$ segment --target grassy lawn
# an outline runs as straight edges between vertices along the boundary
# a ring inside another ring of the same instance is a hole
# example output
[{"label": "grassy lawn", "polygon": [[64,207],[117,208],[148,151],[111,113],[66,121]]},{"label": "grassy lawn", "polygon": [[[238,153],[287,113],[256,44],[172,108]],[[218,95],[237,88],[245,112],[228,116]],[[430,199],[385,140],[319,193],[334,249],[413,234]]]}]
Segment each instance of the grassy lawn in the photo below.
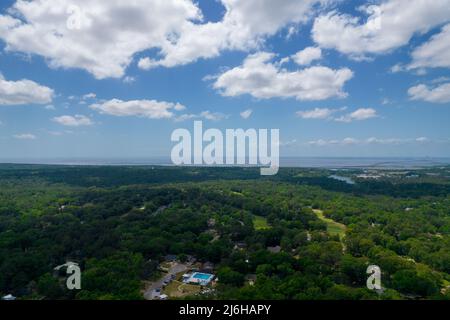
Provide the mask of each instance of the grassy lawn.
[{"label": "grassy lawn", "polygon": [[181,284],[179,287],[179,291],[183,292],[183,295],[191,295],[199,293],[201,291],[201,287],[197,285],[185,284]]},{"label": "grassy lawn", "polygon": [[255,230],[260,230],[269,229],[271,228],[267,221],[267,220],[265,217],[259,216],[254,215],[253,218],[253,223]]},{"label": "grassy lawn", "polygon": [[331,235],[338,235],[341,240],[345,236],[346,226],[331,219],[325,217],[323,211],[321,210],[313,210],[315,214],[316,214],[318,218],[327,224],[327,232]]},{"label": "grassy lawn", "polygon": [[199,293],[201,289],[200,286],[187,284],[177,281],[172,281],[169,285],[164,288],[163,293],[168,295],[170,297],[174,298],[178,298],[193,295]]}]

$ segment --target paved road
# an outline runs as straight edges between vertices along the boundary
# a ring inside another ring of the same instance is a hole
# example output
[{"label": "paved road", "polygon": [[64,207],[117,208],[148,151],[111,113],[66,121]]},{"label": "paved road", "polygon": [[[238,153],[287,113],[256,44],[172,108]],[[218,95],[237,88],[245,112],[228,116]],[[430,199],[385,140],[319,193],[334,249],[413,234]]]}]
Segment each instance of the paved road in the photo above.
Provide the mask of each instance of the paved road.
[{"label": "paved road", "polygon": [[170,268],[168,273],[163,277],[155,282],[154,282],[148,287],[144,293],[144,298],[147,300],[151,300],[153,299],[155,294],[154,290],[158,288],[162,288],[163,284],[164,281],[170,279],[172,275],[175,275],[181,272],[188,270],[188,266],[184,264],[178,263],[176,263]]}]

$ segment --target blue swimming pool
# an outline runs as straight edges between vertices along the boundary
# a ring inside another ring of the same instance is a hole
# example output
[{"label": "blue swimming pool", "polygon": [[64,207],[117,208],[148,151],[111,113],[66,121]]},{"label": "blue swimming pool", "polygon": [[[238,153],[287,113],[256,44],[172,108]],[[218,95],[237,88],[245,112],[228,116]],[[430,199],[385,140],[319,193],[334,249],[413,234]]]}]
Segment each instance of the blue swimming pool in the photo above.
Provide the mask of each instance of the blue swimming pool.
[{"label": "blue swimming pool", "polygon": [[190,275],[188,279],[184,280],[185,283],[198,284],[204,286],[206,286],[213,280],[215,276],[212,274],[202,273],[200,272],[196,272],[191,275]]},{"label": "blue swimming pool", "polygon": [[203,280],[209,280],[212,276],[211,274],[199,273],[197,272],[192,275],[192,278]]}]

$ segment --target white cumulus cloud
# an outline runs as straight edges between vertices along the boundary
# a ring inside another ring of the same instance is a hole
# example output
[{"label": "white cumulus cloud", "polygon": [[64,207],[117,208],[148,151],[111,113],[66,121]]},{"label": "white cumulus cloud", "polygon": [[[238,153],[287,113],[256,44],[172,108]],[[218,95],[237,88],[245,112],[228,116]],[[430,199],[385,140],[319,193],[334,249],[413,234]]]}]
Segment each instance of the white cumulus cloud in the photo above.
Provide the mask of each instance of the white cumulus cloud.
[{"label": "white cumulus cloud", "polygon": [[17,81],[9,81],[5,79],[1,73],[0,76],[0,105],[13,105],[36,104],[47,104],[52,102],[54,91],[46,86],[43,86],[33,81],[25,79]]},{"label": "white cumulus cloud", "polygon": [[297,52],[294,56],[293,54],[292,58],[296,64],[301,65],[310,65],[313,61],[318,60],[322,58],[322,51],[320,48],[314,47],[309,47]]},{"label": "white cumulus cloud", "polygon": [[334,97],[340,98],[348,96],[343,89],[344,84],[353,77],[353,72],[347,68],[336,70],[321,66],[317,66],[293,71],[289,71],[280,68],[279,64],[270,62],[274,58],[274,54],[266,52],[260,52],[247,57],[241,66],[234,68],[223,73],[218,76],[213,85],[215,89],[219,90],[222,95],[231,97],[240,95],[249,94],[256,98],[267,99],[276,97],[285,98],[295,98],[298,100],[322,100]]},{"label": "white cumulus cloud", "polygon": [[149,69],[159,65],[167,67],[189,63],[200,58],[209,58],[219,56],[223,50],[247,50],[259,47],[267,37],[274,35],[284,27],[301,24],[309,20],[313,15],[316,8],[337,1],[331,0],[285,0],[281,1],[265,0],[220,0],[225,9],[223,19],[217,22],[210,22],[202,24],[194,23],[188,23],[175,39],[166,42],[161,48],[161,59],[145,57],[140,60],[138,64],[142,69]]},{"label": "white cumulus cloud", "polygon": [[175,122],[180,122],[195,119],[203,119],[213,121],[218,121],[229,118],[228,117],[228,115],[218,112],[212,112],[208,110],[201,112],[198,114],[183,114],[175,118]]},{"label": "white cumulus cloud", "polygon": [[240,115],[243,119],[247,119],[251,117],[250,116],[253,114],[253,110],[249,109],[246,110],[240,113]]},{"label": "white cumulus cloud", "polygon": [[353,112],[347,114],[335,119],[337,121],[341,122],[345,122],[360,121],[369,119],[374,118],[378,116],[376,110],[372,108],[360,108]]},{"label": "white cumulus cloud", "polygon": [[306,22],[318,6],[333,2],[332,0],[285,0],[281,1],[265,0],[220,0],[226,11],[222,19],[216,22],[204,22],[203,14],[194,0],[135,0],[131,1],[115,0],[43,0],[27,1],[17,0],[10,9],[0,16],[0,37],[6,44],[6,50],[39,55],[46,58],[52,68],[79,68],[87,71],[99,79],[112,77],[117,78],[123,77],[134,56],[150,49],[156,49],[157,55],[150,57],[144,57],[139,63],[140,67],[146,69],[159,65],[169,67],[189,63],[200,58],[209,58],[217,56],[224,50],[245,50],[258,47],[268,37],[288,26]]},{"label": "white cumulus cloud", "polygon": [[304,119],[329,119],[332,115],[340,110],[340,109],[320,108],[316,108],[311,110],[301,111],[296,112],[297,116],[298,116]]},{"label": "white cumulus cloud", "polygon": [[409,89],[408,92],[411,100],[422,100],[427,102],[436,103],[446,103],[450,102],[450,83],[445,83],[434,87],[430,87],[424,84],[420,84]]},{"label": "white cumulus cloud", "polygon": [[450,20],[450,5],[448,0],[435,0],[431,1],[421,0],[386,0],[377,5],[371,4],[360,7],[359,10],[366,14],[368,18],[364,21],[358,17],[333,11],[315,18],[312,35],[315,42],[322,48],[332,48],[356,58],[362,58],[367,54],[384,54],[407,44],[416,33],[424,33]]},{"label": "white cumulus cloud", "polygon": [[64,115],[64,116],[55,117],[54,116],[53,121],[65,126],[75,127],[84,126],[89,126],[94,124],[94,122],[89,118],[83,115],[78,115],[72,116],[68,115]]},{"label": "white cumulus cloud", "polygon": [[450,24],[447,24],[442,30],[441,32],[434,36],[427,42],[423,44],[414,50],[412,54],[413,61],[408,67],[408,69],[427,68],[435,68],[439,67],[450,68]]},{"label": "white cumulus cloud", "polygon": [[90,93],[83,95],[82,99],[85,100],[94,99],[96,98],[96,94],[94,93]]},{"label": "white cumulus cloud", "polygon": [[154,119],[172,118],[174,115],[174,111],[179,111],[185,108],[182,104],[162,101],[150,100],[136,100],[124,101],[117,99],[113,99],[105,102],[91,105],[90,108],[104,114],[122,117],[127,116],[136,116]]},{"label": "white cumulus cloud", "polygon": [[171,36],[181,33],[192,21],[201,19],[201,13],[197,6],[190,0],[166,0],[162,1],[140,0],[129,1],[115,0],[102,1],[92,0],[39,0],[35,1],[16,1],[8,14],[0,15],[0,38],[6,42],[6,50],[23,52],[40,55],[47,58],[51,67],[74,68],[80,68],[86,70],[99,79],[110,77],[122,77],[127,66],[131,63],[133,55],[146,49],[162,47],[169,41]]}]

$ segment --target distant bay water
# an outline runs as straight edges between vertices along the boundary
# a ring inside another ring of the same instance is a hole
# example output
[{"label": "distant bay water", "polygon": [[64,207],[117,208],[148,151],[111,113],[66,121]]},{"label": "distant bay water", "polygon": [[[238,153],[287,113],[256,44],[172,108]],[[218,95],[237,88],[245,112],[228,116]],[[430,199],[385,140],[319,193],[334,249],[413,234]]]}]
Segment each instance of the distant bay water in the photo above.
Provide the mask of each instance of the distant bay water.
[{"label": "distant bay water", "polygon": [[[318,168],[340,169],[347,168],[378,168],[387,169],[412,168],[410,169],[450,165],[450,158],[380,158],[376,157],[372,158],[342,157],[281,157],[280,160],[281,167]],[[150,158],[109,158],[105,159],[99,158],[59,158],[37,159],[0,159],[0,163],[5,164],[29,164],[52,165],[69,165],[73,166],[77,165],[96,166],[106,165],[117,166],[143,166],[147,165],[172,166],[170,159],[165,157],[154,157]]]}]

